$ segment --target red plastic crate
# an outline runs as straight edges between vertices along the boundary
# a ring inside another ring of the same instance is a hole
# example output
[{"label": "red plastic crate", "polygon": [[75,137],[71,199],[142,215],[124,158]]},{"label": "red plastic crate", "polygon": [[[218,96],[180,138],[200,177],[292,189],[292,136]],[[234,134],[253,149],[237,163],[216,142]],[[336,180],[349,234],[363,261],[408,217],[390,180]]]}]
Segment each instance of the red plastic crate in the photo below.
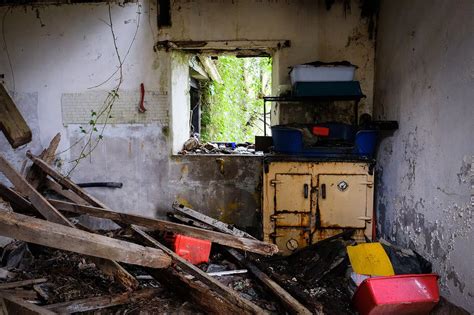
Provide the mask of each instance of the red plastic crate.
[{"label": "red plastic crate", "polygon": [[376,277],[367,279],[363,281],[356,291],[353,298],[353,304],[356,310],[362,315],[376,315],[381,314],[388,315],[393,314],[402,315],[415,314],[420,315],[429,313],[439,301],[438,275],[434,274],[412,274],[408,275],[400,275],[384,277]]},{"label": "red plastic crate", "polygon": [[327,127],[324,127],[314,126],[312,129],[313,134],[319,136],[329,136],[329,131],[331,130]]},{"label": "red plastic crate", "polygon": [[203,240],[177,234],[172,239],[172,245],[173,251],[186,260],[193,264],[197,264],[201,263],[208,262],[211,249],[211,242],[207,240]]}]

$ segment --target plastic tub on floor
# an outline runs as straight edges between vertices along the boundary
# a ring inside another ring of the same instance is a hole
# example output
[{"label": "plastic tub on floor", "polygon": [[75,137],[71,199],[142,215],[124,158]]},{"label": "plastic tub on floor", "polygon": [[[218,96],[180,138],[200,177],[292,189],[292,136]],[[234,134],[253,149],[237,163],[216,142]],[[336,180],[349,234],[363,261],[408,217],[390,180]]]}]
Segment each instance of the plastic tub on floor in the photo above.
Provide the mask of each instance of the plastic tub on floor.
[{"label": "plastic tub on floor", "polygon": [[354,294],[353,301],[354,308],[362,315],[377,315],[381,314],[388,315],[418,315],[429,314],[430,312],[439,301],[438,275],[434,274],[412,274],[410,275],[400,275],[385,277],[380,277],[370,278],[363,281]]},{"label": "plastic tub on floor", "polygon": [[178,234],[172,237],[172,245],[173,251],[186,260],[193,264],[208,263],[211,249],[211,241],[198,239],[191,237]]}]

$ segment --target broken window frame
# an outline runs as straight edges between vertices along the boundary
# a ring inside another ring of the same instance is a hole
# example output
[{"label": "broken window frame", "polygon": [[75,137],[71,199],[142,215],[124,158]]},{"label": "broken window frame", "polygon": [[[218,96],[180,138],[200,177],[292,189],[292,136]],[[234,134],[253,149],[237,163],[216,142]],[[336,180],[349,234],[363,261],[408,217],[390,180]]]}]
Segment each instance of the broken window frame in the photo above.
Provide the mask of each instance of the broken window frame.
[{"label": "broken window frame", "polygon": [[[199,54],[204,55],[233,55],[237,57],[271,57],[274,63],[277,62],[278,55],[277,53],[281,48],[291,47],[290,40],[228,40],[206,41],[173,41],[165,40],[156,42],[155,49],[159,51],[171,52],[171,85],[170,102],[171,124],[170,128],[172,143],[172,155],[178,155],[181,150],[184,143],[189,137],[191,129],[190,119],[191,115],[188,115],[184,120],[177,107],[190,109],[190,100],[189,65],[186,71],[183,68],[184,63],[189,64],[189,60],[194,56]],[[186,102],[183,97],[183,93],[179,93],[180,88],[179,85],[184,83],[183,74],[177,74],[179,68],[187,72],[186,86],[184,95],[187,95]],[[186,131],[186,140],[180,133]],[[274,77],[274,71],[272,66],[272,77]],[[239,154],[234,155],[239,157]]]}]

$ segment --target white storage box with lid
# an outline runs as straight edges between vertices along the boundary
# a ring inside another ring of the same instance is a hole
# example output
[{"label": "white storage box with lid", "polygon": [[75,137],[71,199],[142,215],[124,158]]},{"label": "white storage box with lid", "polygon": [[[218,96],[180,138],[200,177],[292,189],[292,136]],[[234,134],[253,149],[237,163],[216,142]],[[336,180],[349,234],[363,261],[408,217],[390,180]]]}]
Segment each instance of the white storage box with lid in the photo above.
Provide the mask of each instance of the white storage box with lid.
[{"label": "white storage box with lid", "polygon": [[292,67],[290,72],[290,76],[292,85],[298,82],[323,82],[346,81],[352,81],[354,77],[356,66],[350,65],[322,65],[318,66],[308,65],[299,65]]}]

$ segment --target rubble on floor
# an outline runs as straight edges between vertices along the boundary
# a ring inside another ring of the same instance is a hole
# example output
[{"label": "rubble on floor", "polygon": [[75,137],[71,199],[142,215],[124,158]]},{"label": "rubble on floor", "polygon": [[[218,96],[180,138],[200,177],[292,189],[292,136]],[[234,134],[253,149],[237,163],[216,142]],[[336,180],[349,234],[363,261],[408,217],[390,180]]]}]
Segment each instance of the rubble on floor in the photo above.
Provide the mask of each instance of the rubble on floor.
[{"label": "rubble on floor", "polygon": [[[13,288],[8,290],[10,294],[21,297],[34,304],[44,306],[85,299],[90,299],[96,297],[126,294],[126,290],[103,273],[92,263],[88,263],[83,256],[73,253],[22,242],[16,240],[2,249],[2,268],[8,269],[14,276],[7,279],[0,279],[0,296],[3,291],[2,285],[28,279],[44,279],[40,283]],[[152,295],[136,299],[130,303],[113,306],[106,310],[111,313],[122,314],[132,314],[142,312],[157,313],[183,313],[192,314],[199,313],[199,308],[188,301],[168,290],[156,280],[142,280],[136,292],[145,289],[153,289]],[[31,252],[27,264],[18,264],[14,266],[8,264],[15,254],[16,248],[21,248],[25,251]],[[131,270],[135,273],[140,271]]]},{"label": "rubble on floor", "polygon": [[[38,157],[28,151],[26,155],[32,164],[21,173],[0,154],[0,170],[13,186],[0,185],[0,235],[19,240],[6,246],[2,251],[1,282],[7,282],[6,290],[0,290],[0,299],[9,312],[30,312],[44,314],[95,311],[99,309],[124,306],[125,312],[159,309],[166,312],[165,306],[146,303],[152,301],[169,304],[171,313],[191,312],[260,314],[267,313],[266,309],[276,309],[271,301],[261,302],[250,289],[246,289],[250,282],[242,280],[228,286],[184,259],[164,245],[166,239],[162,238],[162,233],[173,233],[211,242],[226,247],[264,255],[271,255],[279,251],[277,246],[253,238],[234,235],[157,219],[113,211],[104,204],[68,178],[57,172],[51,165],[60,137],[56,136],[47,148]],[[117,231],[107,232],[92,230],[81,224],[80,216],[89,216],[111,220],[123,228]],[[262,304],[263,308],[245,297],[250,297]],[[144,280],[153,282],[152,288],[144,284]],[[17,286],[24,286],[28,289],[12,290]],[[156,236],[152,236],[152,231],[161,231]],[[26,283],[15,280],[29,279]]]},{"label": "rubble on floor", "polygon": [[272,258],[267,259],[263,258],[257,259],[256,262],[261,269],[276,280],[280,284],[291,294],[303,303],[311,310],[321,310],[327,314],[355,314],[351,306],[351,298],[350,283],[346,275],[346,271],[348,267],[348,260],[346,256],[346,246],[356,243],[354,240],[349,238],[345,239],[341,237],[325,242],[317,243],[291,255],[286,257]]},{"label": "rubble on floor", "polygon": [[[356,244],[351,237],[355,230],[350,230],[302,249],[287,257],[271,256],[279,251],[276,245],[260,241],[251,235],[232,226],[176,203],[171,206],[170,221],[117,212],[111,209],[50,166],[60,137],[55,137],[50,146],[38,157],[27,151],[27,156],[33,163],[26,174],[21,174],[0,154],[0,170],[14,186],[8,187],[0,184],[0,235],[16,239],[1,249],[0,264],[0,300],[9,313],[29,312],[39,314],[97,312],[124,314],[152,313],[207,314],[355,314],[352,301],[356,286],[352,279],[347,247]],[[393,265],[395,273],[426,273],[431,271],[431,265],[415,252],[399,248],[387,242],[381,242]],[[206,262],[195,265],[186,260],[186,250],[179,254],[172,250],[173,246],[169,233],[212,242],[211,250],[198,258]],[[81,225],[80,215],[112,220],[121,228],[113,231],[96,231]]]}]

